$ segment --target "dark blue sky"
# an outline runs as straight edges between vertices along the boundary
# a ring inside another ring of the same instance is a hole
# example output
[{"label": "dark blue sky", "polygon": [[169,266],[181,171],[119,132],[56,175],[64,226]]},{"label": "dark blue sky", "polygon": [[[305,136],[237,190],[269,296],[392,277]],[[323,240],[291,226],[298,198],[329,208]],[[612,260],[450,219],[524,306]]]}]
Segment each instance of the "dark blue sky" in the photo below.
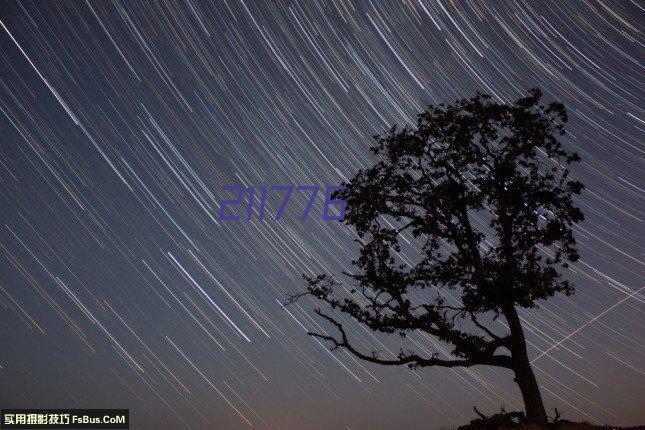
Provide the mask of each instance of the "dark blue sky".
[{"label": "dark blue sky", "polygon": [[[588,219],[576,229],[581,259],[566,276],[576,282],[577,294],[521,313],[528,335],[529,349],[548,409],[558,407],[566,418],[623,425],[644,423],[645,349],[643,286],[643,9],[636,2],[580,1],[546,3],[530,1],[497,2],[430,0],[407,2],[261,2],[243,1],[127,2],[117,1],[1,2],[0,20],[0,407],[130,408],[132,428],[151,429],[339,429],[444,428],[471,420],[473,405],[486,412],[521,408],[521,399],[509,372],[476,367],[469,370],[384,368],[358,362],[342,352],[331,353],[304,332],[317,326],[310,301],[283,308],[284,295],[304,290],[300,275],[347,270],[355,253],[354,232],[339,223],[321,221],[322,199],[318,200],[307,220],[297,218],[306,196],[299,196],[281,220],[220,222],[216,215],[225,185],[336,185],[373,161],[368,152],[371,136],[395,124],[409,123],[427,104],[452,101],[482,91],[509,102],[538,85],[548,100],[563,101],[569,112],[567,144],[584,158],[572,173],[588,187],[578,202]],[[404,344],[358,330],[361,344],[396,351]],[[409,338],[424,351],[441,353],[443,347],[420,335]]]}]

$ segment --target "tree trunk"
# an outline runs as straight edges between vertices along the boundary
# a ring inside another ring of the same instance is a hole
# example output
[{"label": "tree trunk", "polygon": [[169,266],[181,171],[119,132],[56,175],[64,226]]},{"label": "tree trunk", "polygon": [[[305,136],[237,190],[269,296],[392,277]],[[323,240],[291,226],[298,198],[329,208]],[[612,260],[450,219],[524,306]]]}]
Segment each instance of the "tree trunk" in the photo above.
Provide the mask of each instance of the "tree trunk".
[{"label": "tree trunk", "polygon": [[511,348],[515,377],[514,379],[520,389],[523,399],[527,420],[532,423],[542,426],[547,426],[548,422],[546,413],[540,391],[530,363],[528,358],[524,334],[519,317],[515,308],[511,307],[503,311],[509,325],[511,336]]}]

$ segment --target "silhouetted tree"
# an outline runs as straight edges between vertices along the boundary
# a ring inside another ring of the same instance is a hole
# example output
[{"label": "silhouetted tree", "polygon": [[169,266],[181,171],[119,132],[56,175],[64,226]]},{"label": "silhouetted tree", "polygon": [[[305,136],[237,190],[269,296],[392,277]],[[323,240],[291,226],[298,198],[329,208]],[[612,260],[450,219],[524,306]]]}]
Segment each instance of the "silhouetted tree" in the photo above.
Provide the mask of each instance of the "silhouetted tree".
[{"label": "silhouetted tree", "polygon": [[[376,351],[361,351],[336,316],[319,308],[314,311],[336,328],[337,334],[308,333],[331,343],[331,349],[343,348],[362,360],[385,365],[464,367],[487,365],[511,369],[522,394],[528,421],[545,426],[547,419],[540,391],[527,355],[525,336],[517,308],[532,308],[557,293],[572,294],[573,286],[557,270],[578,258],[571,226],[585,218],[571,198],[582,191],[582,184],[569,178],[568,164],[579,161],[578,153],[566,151],[557,137],[565,134],[566,110],[561,103],[540,104],[541,91],[534,89],[511,105],[494,102],[489,95],[482,94],[447,105],[431,106],[418,116],[416,127],[392,127],[386,135],[375,135],[376,145],[370,149],[379,160],[369,169],[362,170],[333,197],[347,200],[346,224],[354,227],[360,239],[360,256],[353,262],[355,273],[344,273],[350,284],[347,289],[331,275],[304,276],[308,283],[307,292],[289,298],[291,302],[307,294],[377,332],[405,335],[412,332],[424,332],[451,346],[450,356],[401,350],[398,356],[384,357]],[[502,314],[507,324],[491,324]]]}]

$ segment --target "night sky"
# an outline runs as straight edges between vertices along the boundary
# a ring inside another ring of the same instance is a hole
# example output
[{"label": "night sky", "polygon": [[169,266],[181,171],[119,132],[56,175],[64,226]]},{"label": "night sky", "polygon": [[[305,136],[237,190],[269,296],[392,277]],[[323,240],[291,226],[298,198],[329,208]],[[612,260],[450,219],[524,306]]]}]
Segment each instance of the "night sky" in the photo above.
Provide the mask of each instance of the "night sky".
[{"label": "night sky", "polygon": [[[393,124],[410,123],[425,106],[471,96],[478,90],[510,103],[538,85],[548,99],[564,102],[570,114],[565,144],[583,157],[572,173],[588,187],[577,202],[588,218],[575,229],[581,258],[566,275],[577,286],[574,297],[557,297],[535,310],[521,312],[536,373],[550,415],[556,406],[565,418],[620,425],[645,424],[644,233],[643,114],[643,2],[631,1],[414,1],[254,2],[249,0],[160,2],[78,1],[0,2],[0,407],[130,408],[132,429],[437,429],[462,424],[475,417],[473,406],[486,413],[523,408],[510,371],[496,369],[384,368],[357,361],[343,351],[332,352],[305,333],[319,324],[309,299],[284,308],[286,294],[305,291],[301,275],[348,270],[356,252],[355,233],[342,223],[322,221],[323,199],[318,199],[308,220],[298,218],[306,195],[294,199],[281,220],[221,221],[217,216],[224,185],[337,185],[374,161],[368,151],[372,136]],[[413,334],[405,341],[376,337],[354,325],[360,346],[396,352],[406,344],[429,353],[446,351],[431,338]],[[271,195],[267,211],[274,214],[280,196]]]}]

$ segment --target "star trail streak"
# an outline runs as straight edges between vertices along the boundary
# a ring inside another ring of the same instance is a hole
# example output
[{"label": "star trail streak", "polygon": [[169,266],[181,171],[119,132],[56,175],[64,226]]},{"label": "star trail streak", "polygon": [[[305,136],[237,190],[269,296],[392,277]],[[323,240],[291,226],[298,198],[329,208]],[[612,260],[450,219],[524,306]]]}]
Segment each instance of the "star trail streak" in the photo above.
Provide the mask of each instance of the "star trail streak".
[{"label": "star trail streak", "polygon": [[[574,297],[558,297],[539,309],[521,311],[531,355],[548,409],[558,408],[565,418],[621,425],[645,424],[643,400],[645,382],[644,205],[644,7],[640,2],[595,0],[554,2],[520,0],[316,1],[55,1],[41,2],[7,0],[0,3],[0,407],[129,408],[132,429],[438,429],[463,424],[473,417],[473,404],[484,413],[521,408],[521,395],[503,370],[383,368],[359,362],[342,351],[332,352],[305,331],[324,331],[307,300],[285,308],[285,295],[305,290],[301,275],[351,270],[356,234],[341,223],[322,221],[323,201],[318,197],[307,220],[299,218],[308,196],[295,194],[281,219],[258,220],[257,201],[250,222],[220,222],[217,216],[224,186],[337,185],[370,164],[370,137],[396,124],[409,124],[423,107],[470,96],[478,89],[508,103],[538,85],[547,98],[564,102],[569,112],[567,144],[583,156],[573,175],[587,186],[578,202],[588,219],[576,228],[581,258],[566,275],[578,286]],[[379,336],[338,315],[360,344],[393,356],[400,350],[399,340]],[[412,333],[408,340],[423,353],[446,356],[447,348],[425,334]],[[276,214],[282,196],[268,194],[266,212]]]}]

